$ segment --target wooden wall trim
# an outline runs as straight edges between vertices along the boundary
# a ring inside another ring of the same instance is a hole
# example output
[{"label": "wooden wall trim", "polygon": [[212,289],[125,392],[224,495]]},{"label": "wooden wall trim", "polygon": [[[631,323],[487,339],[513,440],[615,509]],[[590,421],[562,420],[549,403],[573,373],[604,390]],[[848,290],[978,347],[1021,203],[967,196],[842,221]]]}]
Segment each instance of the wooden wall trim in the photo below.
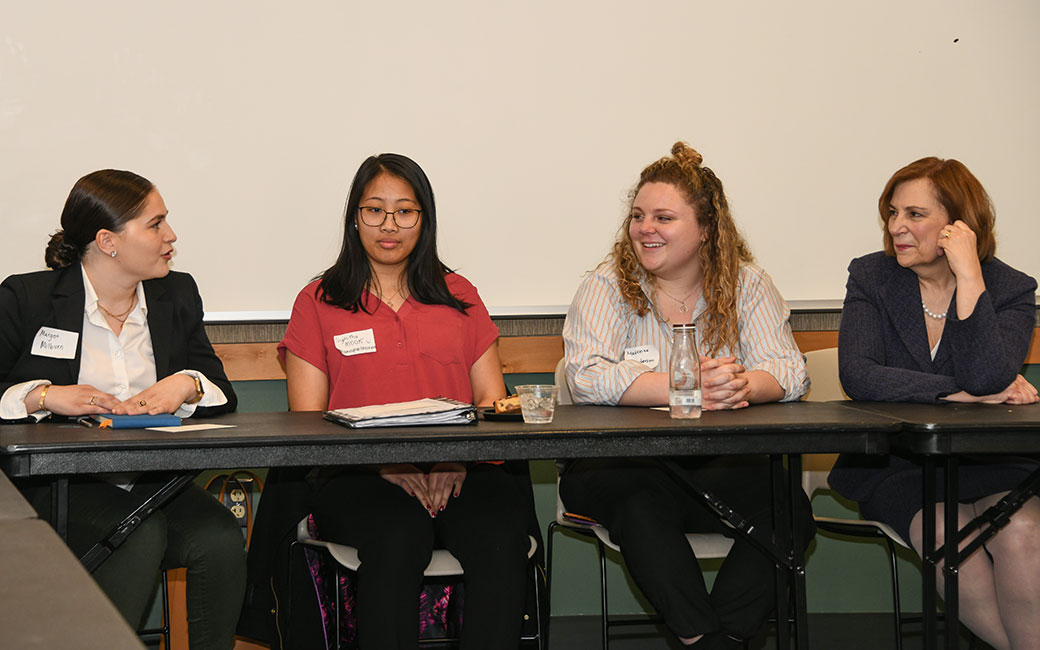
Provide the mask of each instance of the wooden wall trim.
[{"label": "wooden wall trim", "polygon": [[[504,373],[552,373],[558,361],[563,355],[562,337],[557,335],[543,336],[523,336],[503,337],[499,339],[499,352]],[[251,380],[275,380],[284,379],[285,375],[277,356],[276,343],[218,343],[213,346],[223,362],[229,377],[234,381]],[[794,331],[795,340],[803,352],[837,346],[837,331]],[[1040,364],[1040,327],[1034,330],[1032,342],[1026,360],[1026,364]]]}]

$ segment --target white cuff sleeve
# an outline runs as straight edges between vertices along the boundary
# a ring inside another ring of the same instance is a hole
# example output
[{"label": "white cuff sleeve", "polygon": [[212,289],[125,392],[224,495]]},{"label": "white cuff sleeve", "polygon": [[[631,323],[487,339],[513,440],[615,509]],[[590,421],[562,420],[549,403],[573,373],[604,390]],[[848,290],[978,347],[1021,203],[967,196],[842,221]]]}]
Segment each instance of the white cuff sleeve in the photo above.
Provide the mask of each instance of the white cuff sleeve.
[{"label": "white cuff sleeve", "polygon": [[[52,384],[47,380],[30,380],[12,386],[5,391],[0,399],[0,419],[19,419],[28,417],[28,413],[24,403],[26,396],[38,386]],[[36,413],[44,417],[49,416],[49,411],[39,409]]]},{"label": "white cuff sleeve", "polygon": [[178,417],[185,418],[191,417],[194,413],[197,407],[202,407],[219,406],[224,404],[228,401],[226,396],[220,388],[209,380],[203,373],[194,370],[184,369],[175,374],[184,374],[199,379],[202,384],[204,394],[201,400],[194,404],[182,404],[174,414]]}]

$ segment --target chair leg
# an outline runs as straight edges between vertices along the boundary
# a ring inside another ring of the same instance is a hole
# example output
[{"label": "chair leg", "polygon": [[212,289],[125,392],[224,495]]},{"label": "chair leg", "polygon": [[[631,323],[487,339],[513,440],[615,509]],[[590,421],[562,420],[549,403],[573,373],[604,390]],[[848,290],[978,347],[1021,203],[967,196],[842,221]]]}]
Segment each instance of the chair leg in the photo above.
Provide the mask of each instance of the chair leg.
[{"label": "chair leg", "polygon": [[551,521],[547,527],[546,544],[546,603],[551,617],[551,600],[552,592],[551,587],[552,575],[553,541],[553,535],[558,525],[557,521]]},{"label": "chair leg", "polygon": [[290,543],[288,551],[289,556],[287,565],[286,586],[287,593],[286,602],[283,606],[276,608],[283,610],[285,614],[284,618],[280,615],[280,611],[275,613],[275,623],[277,630],[282,620],[289,621],[293,614],[291,608],[292,604],[293,584],[293,573],[292,568],[294,552],[301,544],[295,540]]},{"label": "chair leg", "polygon": [[608,619],[609,611],[608,604],[605,551],[603,543],[597,537],[596,541],[600,565],[601,589],[601,611],[602,646],[603,650],[609,650]]},{"label": "chair leg", "polygon": [[535,609],[536,627],[537,633],[536,642],[538,650],[544,650],[547,639],[547,625],[545,630],[543,630],[542,623],[541,602],[538,577],[538,572],[539,568],[536,562],[531,561],[535,590]]},{"label": "chair leg", "polygon": [[341,650],[341,617],[343,609],[342,596],[340,585],[340,575],[341,577],[340,565],[333,558],[332,563],[334,566],[334,581],[333,586],[335,595],[334,598],[335,608],[334,619],[335,623],[334,628],[336,637],[335,642],[335,646],[336,650]]},{"label": "chair leg", "polygon": [[170,634],[171,626],[168,587],[168,574],[166,570],[162,570],[162,589],[163,607],[161,632],[165,650],[171,650],[171,639]]},{"label": "chair leg", "polygon": [[902,621],[901,606],[899,582],[898,561],[894,545],[891,539],[886,536],[884,538],[886,543],[891,565],[893,598],[894,620],[895,642],[896,650],[902,650]]}]

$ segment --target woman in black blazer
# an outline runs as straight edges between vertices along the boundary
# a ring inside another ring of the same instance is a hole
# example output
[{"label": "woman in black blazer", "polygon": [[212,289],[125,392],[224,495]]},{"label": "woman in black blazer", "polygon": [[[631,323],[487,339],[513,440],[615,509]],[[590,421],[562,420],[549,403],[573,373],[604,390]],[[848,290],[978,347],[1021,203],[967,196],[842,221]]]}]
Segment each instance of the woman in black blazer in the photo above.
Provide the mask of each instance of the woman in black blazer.
[{"label": "woman in black blazer", "polygon": [[[52,236],[45,255],[50,270],[8,277],[0,287],[0,419],[13,419],[87,415],[95,413],[205,415],[234,411],[237,398],[203,329],[201,299],[192,277],[168,269],[176,237],[166,220],[167,208],[151,182],[128,171],[103,170],[89,174],[75,184],[63,210],[60,230]],[[131,625],[139,627],[154,594],[159,568],[186,567],[190,648],[230,648],[244,589],[245,558],[240,528],[227,510],[199,487],[191,485],[143,523],[92,575]],[[162,476],[147,474],[71,478],[69,490],[69,546],[79,556],[166,481]],[[19,486],[43,517],[49,516],[49,487],[22,481]]]},{"label": "woman in black blazer", "polygon": [[[884,225],[884,250],[852,261],[839,334],[839,362],[842,387],[852,399],[881,401],[1031,404],[1038,401],[1037,390],[1020,375],[1034,329],[1036,281],[995,258],[994,217],[988,194],[968,169],[957,161],[926,157],[896,172],[880,197],[879,208]],[[1040,648],[1040,500],[1032,497],[1008,524],[958,569],[962,621],[995,649]],[[922,468],[913,460],[893,455],[881,460],[843,455],[830,475],[830,484],[839,494],[859,502],[863,516],[889,524],[920,553],[922,546]],[[1037,467],[1030,459],[965,459],[961,461],[959,503],[961,526],[996,502]],[[938,504],[936,544],[943,544],[942,504]],[[944,499],[941,481],[937,493]]]}]

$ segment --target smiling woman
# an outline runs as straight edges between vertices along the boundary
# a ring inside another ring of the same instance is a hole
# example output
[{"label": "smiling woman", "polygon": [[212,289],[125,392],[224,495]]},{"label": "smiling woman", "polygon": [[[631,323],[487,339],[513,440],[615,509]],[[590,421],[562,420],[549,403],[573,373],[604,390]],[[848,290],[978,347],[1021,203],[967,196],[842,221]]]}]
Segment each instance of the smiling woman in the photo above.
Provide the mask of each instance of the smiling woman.
[{"label": "smiling woman", "polygon": [[[564,328],[567,381],[575,402],[653,406],[668,404],[667,360],[672,346],[672,324],[696,323],[701,357],[703,407],[710,410],[739,409],[760,402],[797,399],[809,388],[804,362],[791,333],[786,306],[768,275],[757,267],[731,216],[722,184],[696,151],[679,141],[670,155],[646,166],[631,196],[631,205],[609,259],[584,280],[571,305]],[[653,463],[622,460],[577,460],[569,464],[561,477],[560,494],[569,511],[589,516],[604,524],[619,545],[633,579],[681,642],[706,650],[740,647],[740,640],[755,636],[771,609],[771,565],[747,540],[737,539],[709,595],[684,532],[725,533],[725,527]],[[769,472],[763,458],[749,457],[678,459],[691,481],[710,490],[752,522],[757,532],[770,535]],[[796,503],[808,540],[812,529],[807,500]]]},{"label": "smiling woman", "polygon": [[[885,250],[853,260],[850,265],[840,330],[839,365],[842,386],[853,400],[1030,404],[1038,402],[1037,390],[1019,374],[1030,344],[1035,315],[1036,281],[995,258],[994,213],[988,194],[975,176],[959,161],[929,157],[911,163],[892,175],[878,201]],[[997,649],[1040,647],[1040,624],[1035,603],[1040,602],[1040,564],[1036,531],[1040,529],[1040,501],[1034,497],[1012,516],[1011,522],[959,567],[962,622]],[[922,470],[916,459],[894,455],[882,460],[842,454],[830,476],[830,484],[840,495],[859,502],[864,517],[889,524],[920,553],[923,533]],[[1036,460],[964,458],[960,464],[959,511],[962,525],[997,501],[1036,469]],[[936,516],[937,544],[942,545],[943,511],[941,503]]]}]

